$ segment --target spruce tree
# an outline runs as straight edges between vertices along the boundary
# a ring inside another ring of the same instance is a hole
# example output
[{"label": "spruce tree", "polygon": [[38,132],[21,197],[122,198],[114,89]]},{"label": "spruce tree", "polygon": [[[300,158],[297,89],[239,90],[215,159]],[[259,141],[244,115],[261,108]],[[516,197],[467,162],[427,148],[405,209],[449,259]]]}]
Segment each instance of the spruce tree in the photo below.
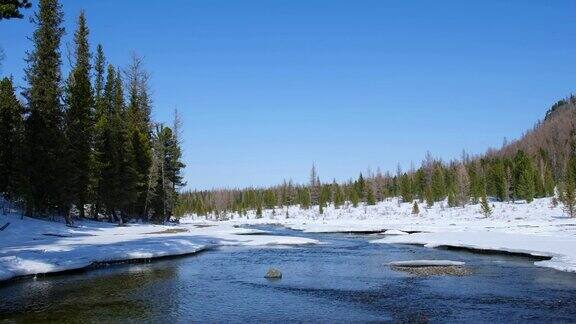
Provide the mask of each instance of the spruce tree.
[{"label": "spruce tree", "polygon": [[401,176],[400,181],[400,194],[403,201],[408,203],[412,201],[413,199],[413,193],[412,182],[410,176],[406,173],[405,173]]},{"label": "spruce tree", "polygon": [[98,44],[96,52],[96,56],[94,66],[95,74],[94,101],[95,106],[93,120],[93,155],[91,172],[92,184],[92,188],[94,196],[94,205],[92,209],[93,217],[97,219],[102,204],[100,194],[100,189],[102,163],[107,162],[102,160],[104,138],[109,116],[108,115],[106,99],[104,95],[106,62],[102,45]]},{"label": "spruce tree", "polygon": [[91,65],[88,38],[89,33],[83,10],[78,19],[78,27],[75,34],[75,53],[76,63],[67,82],[67,100],[68,108],[66,114],[66,125],[67,149],[66,154],[68,170],[68,186],[72,202],[79,211],[80,217],[84,217],[84,207],[88,200],[92,166],[93,114],[94,103],[90,78]]},{"label": "spruce tree", "polygon": [[419,207],[417,201],[414,201],[412,210],[412,214],[417,215],[420,213]]},{"label": "spruce tree", "polygon": [[450,207],[454,207],[458,206],[458,202],[457,201],[456,196],[453,190],[449,190],[448,195],[448,200],[447,198],[448,206]]},{"label": "spruce tree", "polygon": [[26,192],[25,161],[25,149],[24,144],[25,138],[23,117],[24,113],[24,109],[16,97],[11,78],[5,78],[0,81],[0,193],[5,199],[12,200],[22,198]]},{"label": "spruce tree", "polygon": [[[113,116],[113,122],[112,126],[115,137],[115,149],[117,156],[119,169],[116,178],[121,183],[120,192],[117,196],[117,205],[121,212],[120,216],[125,217],[130,215],[130,209],[139,197],[140,182],[141,180],[135,156],[139,153],[134,148],[130,140],[129,131],[129,117],[125,107],[123,85],[120,71],[118,69],[114,83],[113,106],[114,111]],[[123,223],[123,217],[118,220]],[[148,170],[146,172],[147,179]]]},{"label": "spruce tree", "polygon": [[141,58],[140,59],[135,53],[132,57],[132,61],[126,73],[128,90],[128,108],[127,113],[128,121],[128,125],[131,141],[131,147],[133,151],[133,166],[137,176],[137,184],[136,189],[137,195],[131,210],[132,213],[138,215],[144,215],[148,212],[146,209],[146,201],[148,201],[149,179],[149,173],[152,162],[152,155],[150,115],[150,100],[147,87],[148,75],[144,70]]},{"label": "spruce tree", "polygon": [[335,208],[337,209],[344,204],[344,200],[345,200],[343,191],[342,190],[340,186],[334,181],[333,186],[332,184],[333,189],[334,203]]},{"label": "spruce tree", "polygon": [[432,186],[427,186],[425,190],[425,198],[427,205],[428,209],[429,208],[433,207],[434,204],[433,191],[431,187]]},{"label": "spruce tree", "polygon": [[533,199],[535,194],[535,189],[534,172],[531,160],[523,151],[519,150],[514,158],[514,196],[518,199],[523,199],[530,203]]},{"label": "spruce tree", "polygon": [[352,204],[353,207],[358,207],[359,202],[360,198],[358,194],[358,190],[354,187],[350,189],[350,200]]},{"label": "spruce tree", "polygon": [[443,169],[441,165],[437,165],[434,169],[432,176],[431,182],[432,197],[433,201],[439,201],[443,199],[446,195],[446,186],[445,182]]},{"label": "spruce tree", "polygon": [[486,195],[483,195],[480,202],[481,204],[481,209],[483,214],[487,217],[491,215],[492,213],[492,211],[487,199]]},{"label": "spruce tree", "polygon": [[[184,165],[181,161],[181,152],[175,135],[170,128],[159,125],[156,130],[153,140],[153,153],[152,166],[150,174],[151,189],[149,193],[149,203],[155,221],[160,222],[169,221],[170,217],[174,215],[174,210],[177,204],[178,190],[183,184],[182,177],[180,173]],[[275,196],[270,197],[265,195],[264,200],[268,209],[272,201],[272,207],[275,200]]]},{"label": "spruce tree", "polygon": [[29,85],[25,92],[28,103],[29,115],[25,122],[26,134],[26,142],[29,158],[27,163],[28,181],[30,185],[30,194],[27,200],[27,212],[42,214],[61,212],[67,213],[68,209],[66,193],[67,177],[65,173],[66,167],[64,161],[66,143],[63,128],[63,119],[60,63],[61,65],[60,42],[65,30],[62,26],[63,14],[61,6],[57,0],[39,0],[39,10],[34,19],[37,26],[32,38],[34,48],[28,55],[27,60],[26,79]]},{"label": "spruce tree", "polygon": [[366,199],[367,205],[369,205],[371,206],[376,204],[374,193],[371,186],[369,185],[367,185],[366,192]]},{"label": "spruce tree", "polygon": [[32,5],[29,0],[2,0],[0,3],[0,21],[4,19],[23,18],[23,14],[20,11],[20,9],[29,9]]}]

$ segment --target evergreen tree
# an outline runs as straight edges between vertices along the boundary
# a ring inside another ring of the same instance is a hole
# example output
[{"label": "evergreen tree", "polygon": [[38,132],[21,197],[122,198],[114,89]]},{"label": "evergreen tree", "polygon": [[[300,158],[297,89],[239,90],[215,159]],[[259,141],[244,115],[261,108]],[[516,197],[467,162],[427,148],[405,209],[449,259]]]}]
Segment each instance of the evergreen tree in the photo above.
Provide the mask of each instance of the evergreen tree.
[{"label": "evergreen tree", "polygon": [[350,200],[354,208],[358,207],[359,202],[360,198],[358,194],[358,190],[354,187],[350,189]]},{"label": "evergreen tree", "polygon": [[483,195],[482,199],[481,197],[481,209],[483,214],[487,217],[491,215],[492,213],[491,207],[489,205],[486,195]]},{"label": "evergreen tree", "polygon": [[104,138],[109,116],[107,109],[107,103],[104,94],[106,62],[102,45],[97,46],[94,68],[96,73],[95,77],[94,98],[94,104],[95,106],[93,120],[93,155],[91,173],[91,177],[94,205],[92,210],[94,218],[97,218],[100,211],[101,203],[99,192],[101,177],[101,172],[103,160],[102,155],[104,154],[103,149]]},{"label": "evergreen tree", "polygon": [[571,217],[574,217],[576,214],[576,184],[574,178],[574,171],[569,171],[560,189],[558,200],[562,203],[564,211]]},{"label": "evergreen tree", "polygon": [[437,165],[434,169],[432,176],[431,184],[432,196],[433,201],[439,201],[443,199],[446,195],[446,187],[443,169],[441,165]]},{"label": "evergreen tree", "polygon": [[4,19],[23,18],[23,16],[19,9],[29,9],[32,5],[29,0],[2,0],[0,3],[0,21]]},{"label": "evergreen tree", "polygon": [[68,187],[72,201],[79,211],[80,217],[84,217],[84,206],[88,201],[90,180],[92,164],[92,154],[93,120],[92,114],[94,105],[90,78],[90,55],[88,41],[88,30],[83,10],[78,19],[78,28],[75,34],[75,50],[76,64],[73,69],[68,80],[67,92],[66,133],[68,146],[66,154],[68,170]]},{"label": "evergreen tree", "polygon": [[448,206],[450,207],[454,207],[458,206],[458,202],[457,202],[455,194],[453,190],[449,190],[448,195]]},{"label": "evergreen tree", "polygon": [[420,213],[419,207],[417,201],[414,201],[412,210],[412,214],[417,215]]},{"label": "evergreen tree", "polygon": [[27,199],[27,212],[43,214],[58,212],[67,213],[68,209],[66,193],[66,180],[64,158],[64,149],[66,145],[63,129],[63,114],[61,101],[62,93],[60,85],[61,81],[60,63],[61,65],[60,42],[65,30],[62,26],[63,14],[61,6],[57,0],[39,0],[39,11],[35,16],[36,29],[32,37],[34,47],[27,57],[28,66],[26,70],[26,78],[30,87],[24,92],[28,101],[29,115],[25,122],[26,134],[26,142],[29,158],[27,162],[28,180],[30,187],[30,194]]},{"label": "evergreen tree", "polygon": [[[177,205],[178,190],[183,184],[182,177],[180,173],[184,165],[181,161],[181,150],[179,146],[175,135],[170,128],[159,125],[156,131],[153,142],[153,155],[152,166],[150,174],[150,179],[152,187],[149,194],[149,199],[153,215],[153,219],[158,222],[169,221],[170,217],[174,215],[174,210]],[[269,190],[266,192],[272,194],[271,198],[265,195],[264,201],[268,206],[273,205],[266,208],[273,208],[275,197],[273,191]]]},{"label": "evergreen tree", "polygon": [[375,205],[376,203],[374,193],[370,185],[368,185],[366,189],[366,199],[367,205]]},{"label": "evergreen tree", "polygon": [[366,181],[365,181],[363,176],[361,172],[355,184],[355,188],[358,196],[360,200],[364,200],[366,192]]},{"label": "evergreen tree", "polygon": [[[575,143],[572,143],[572,152],[567,164],[565,172],[564,180],[561,186],[559,186],[558,200],[562,203],[564,211],[571,217],[576,217],[576,147]],[[574,135],[571,136],[573,137],[572,141],[574,141]]]},{"label": "evergreen tree", "polygon": [[131,210],[133,214],[142,216],[147,214],[146,203],[148,200],[149,188],[149,173],[152,162],[151,128],[150,121],[150,99],[148,95],[148,74],[144,71],[142,60],[135,54],[133,54],[131,63],[126,73],[128,90],[128,104],[127,119],[133,153],[133,166],[137,176],[136,191],[137,195]]},{"label": "evergreen tree", "polygon": [[306,209],[310,208],[311,202],[310,192],[308,188],[306,187],[305,187],[299,190],[299,203],[301,208]]},{"label": "evergreen tree", "polygon": [[535,189],[534,172],[531,160],[523,151],[519,150],[516,155],[514,159],[514,194],[517,199],[523,199],[530,203],[534,199]]},{"label": "evergreen tree", "polygon": [[23,197],[25,193],[26,182],[25,173],[25,155],[24,140],[25,140],[23,119],[24,109],[16,97],[11,78],[5,78],[0,81],[0,193],[5,199],[12,200]]},{"label": "evergreen tree", "polygon": [[332,187],[333,188],[334,204],[335,208],[337,209],[344,204],[344,199],[345,201],[344,194],[341,187],[334,180]]},{"label": "evergreen tree", "polygon": [[401,197],[404,202],[411,202],[413,199],[413,193],[412,182],[410,176],[406,173],[405,173],[401,176],[400,181],[400,193]]}]

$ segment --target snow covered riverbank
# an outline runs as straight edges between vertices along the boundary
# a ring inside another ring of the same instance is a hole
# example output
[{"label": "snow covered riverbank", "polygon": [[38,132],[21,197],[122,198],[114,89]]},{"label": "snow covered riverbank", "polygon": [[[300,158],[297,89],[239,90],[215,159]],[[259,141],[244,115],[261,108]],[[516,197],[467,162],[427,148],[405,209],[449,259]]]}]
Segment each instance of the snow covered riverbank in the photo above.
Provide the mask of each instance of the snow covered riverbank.
[{"label": "snow covered riverbank", "polygon": [[[400,204],[394,199],[380,203],[375,206],[343,207],[337,210],[331,207],[325,208],[324,215],[319,215],[317,207],[306,210],[296,208],[269,210],[264,211],[262,218],[257,218],[253,211],[246,216],[230,215],[227,223],[238,224],[280,224],[289,228],[318,233],[333,232],[383,233],[388,235],[381,239],[375,240],[374,243],[407,244],[418,244],[430,247],[459,247],[477,250],[499,251],[526,254],[551,259],[534,262],[539,266],[549,267],[564,271],[576,272],[576,219],[566,217],[559,206],[553,207],[551,199],[546,198],[534,200],[531,204],[490,202],[493,212],[490,217],[485,217],[480,211],[480,205],[469,205],[463,208],[448,208],[445,203],[437,203],[431,209],[420,205],[420,214],[412,215],[412,205],[407,203]],[[190,216],[189,220],[199,219]]]},{"label": "snow covered riverbank", "polygon": [[386,237],[372,241],[381,244],[417,244],[432,247],[457,247],[478,250],[501,251],[534,255],[548,260],[535,261],[535,265],[549,267],[564,271],[576,272],[576,219],[567,218],[559,207],[551,207],[551,199],[539,199],[531,203],[493,203],[493,215],[487,218],[481,214],[479,205],[470,205],[463,208],[444,208],[440,203],[429,209],[421,207],[420,215],[413,215],[411,204],[398,204],[397,200],[382,202],[375,206],[345,207],[338,209],[327,207],[323,215],[319,215],[317,207],[305,210],[294,207],[287,209],[265,210],[262,218],[257,218],[253,211],[246,216],[230,215],[228,221],[212,221],[202,217],[186,217],[177,225],[130,224],[122,227],[112,224],[87,221],[77,222],[77,227],[67,227],[60,223],[27,218],[22,219],[17,215],[0,216],[0,226],[11,223],[6,229],[0,232],[0,281],[22,276],[80,269],[96,264],[190,254],[217,245],[246,245],[250,246],[316,244],[316,240],[301,237],[268,235],[264,232],[252,229],[239,228],[238,225],[277,224],[307,232],[335,232],[384,233]]},{"label": "snow covered riverbank", "polygon": [[176,225],[129,224],[122,227],[112,224],[88,221],[77,222],[73,228],[60,223],[28,218],[21,220],[18,215],[0,216],[0,226],[10,222],[9,226],[0,233],[0,281],[22,276],[58,272],[85,268],[95,264],[147,259],[196,253],[209,247],[221,245],[246,245],[250,246],[316,244],[316,240],[298,237],[278,236],[269,235],[257,230],[237,228],[230,224],[221,223],[203,224],[195,223]]}]

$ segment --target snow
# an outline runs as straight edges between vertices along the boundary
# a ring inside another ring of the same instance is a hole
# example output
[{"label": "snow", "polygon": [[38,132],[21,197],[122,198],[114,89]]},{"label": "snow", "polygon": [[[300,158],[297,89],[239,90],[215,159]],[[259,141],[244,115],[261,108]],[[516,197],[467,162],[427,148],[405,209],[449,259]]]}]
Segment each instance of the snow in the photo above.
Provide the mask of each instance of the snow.
[{"label": "snow", "polygon": [[79,269],[100,263],[116,262],[137,259],[146,259],[194,253],[213,246],[228,245],[262,246],[278,246],[308,244],[319,244],[317,240],[294,236],[274,236],[262,230],[238,227],[242,225],[275,224],[306,232],[325,233],[329,232],[362,233],[378,233],[380,237],[371,242],[378,244],[418,244],[430,247],[450,246],[474,249],[528,254],[551,259],[535,261],[536,265],[565,271],[576,272],[576,219],[565,217],[560,207],[551,207],[551,199],[538,199],[531,203],[513,203],[491,202],[493,213],[489,218],[481,214],[479,205],[469,205],[463,208],[447,208],[445,203],[437,203],[431,209],[422,205],[420,215],[412,215],[412,204],[392,199],[373,206],[345,207],[337,209],[329,205],[321,216],[317,207],[306,210],[295,207],[264,210],[262,218],[257,218],[253,211],[242,217],[237,214],[229,214],[225,221],[216,221],[209,217],[191,215],[185,218],[177,225],[130,224],[123,226],[106,223],[87,221],[76,222],[77,227],[67,227],[62,223],[29,218],[22,219],[16,214],[0,216],[0,226],[10,221],[10,226],[0,233],[0,281],[22,276]]},{"label": "snow", "polygon": [[[464,207],[448,208],[446,202],[436,203],[431,209],[420,203],[420,214],[412,215],[412,203],[400,203],[398,199],[390,199],[373,206],[361,205],[355,208],[349,205],[337,209],[331,206],[324,209],[324,214],[320,215],[317,206],[304,211],[297,207],[281,208],[274,210],[264,210],[262,218],[257,218],[253,211],[244,216],[229,214],[226,223],[239,224],[276,224],[306,232],[323,233],[333,232],[354,233],[384,233],[383,238],[372,241],[376,243],[397,244],[419,244],[431,247],[449,246],[473,249],[527,254],[539,257],[551,258],[550,260],[536,261],[536,265],[564,271],[576,272],[576,218],[566,217],[560,206],[552,206],[552,198],[541,198],[530,203],[520,202],[490,202],[493,212],[489,218],[483,215],[479,204],[471,204]],[[190,220],[205,219],[194,215],[189,215]]]},{"label": "snow", "polygon": [[390,266],[401,267],[419,267],[442,266],[464,266],[466,262],[447,260],[409,260],[405,261],[397,261],[388,263]]},{"label": "snow", "polygon": [[0,232],[0,281],[22,276],[64,271],[84,268],[95,264],[182,255],[194,253],[212,246],[223,245],[269,246],[282,245],[316,244],[316,240],[306,238],[268,235],[262,231],[234,227],[232,224],[205,222],[198,222],[176,225],[129,224],[125,226],[89,221],[76,222],[77,227],[67,227],[61,223],[29,218],[20,219],[19,215],[0,216],[0,224],[11,223],[6,229]]}]

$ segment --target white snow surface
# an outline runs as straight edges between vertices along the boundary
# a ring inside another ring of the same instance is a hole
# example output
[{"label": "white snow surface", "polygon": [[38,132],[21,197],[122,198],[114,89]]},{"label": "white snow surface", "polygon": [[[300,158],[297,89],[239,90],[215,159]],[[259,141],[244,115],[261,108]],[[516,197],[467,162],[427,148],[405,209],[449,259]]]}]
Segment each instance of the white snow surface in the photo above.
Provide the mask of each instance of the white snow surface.
[{"label": "white snow surface", "polygon": [[[336,209],[331,206],[324,209],[324,214],[320,215],[317,206],[306,210],[294,207],[265,210],[261,218],[256,218],[254,211],[245,215],[227,214],[225,223],[240,224],[277,224],[306,232],[324,233],[329,232],[380,232],[385,236],[372,242],[377,243],[421,244],[430,247],[447,246],[486,250],[494,250],[548,257],[552,259],[534,262],[539,266],[549,267],[563,271],[576,272],[576,218],[567,217],[560,206],[552,206],[552,199],[548,198],[537,199],[530,203],[522,202],[490,202],[493,212],[489,217],[482,215],[480,204],[471,204],[464,207],[448,208],[446,202],[436,203],[431,209],[420,203],[420,214],[412,215],[412,203],[401,203],[395,198],[370,206],[361,205],[355,208],[349,205]],[[190,215],[187,220],[205,219],[207,217]]]},{"label": "white snow surface", "polygon": [[[9,221],[10,225],[0,233],[0,281],[22,276],[64,271],[84,268],[96,263],[103,263],[139,259],[146,259],[195,253],[212,246],[221,245],[237,245],[258,246],[316,244],[316,240],[306,238],[268,235],[259,230],[238,228],[229,223],[197,222],[174,225],[131,224],[125,226],[91,221],[77,221],[74,227],[66,227],[64,223],[30,218],[20,219],[20,215],[12,214],[6,216],[0,215],[0,227]],[[257,233],[265,235],[246,235]],[[164,232],[171,230],[177,232]]]}]

